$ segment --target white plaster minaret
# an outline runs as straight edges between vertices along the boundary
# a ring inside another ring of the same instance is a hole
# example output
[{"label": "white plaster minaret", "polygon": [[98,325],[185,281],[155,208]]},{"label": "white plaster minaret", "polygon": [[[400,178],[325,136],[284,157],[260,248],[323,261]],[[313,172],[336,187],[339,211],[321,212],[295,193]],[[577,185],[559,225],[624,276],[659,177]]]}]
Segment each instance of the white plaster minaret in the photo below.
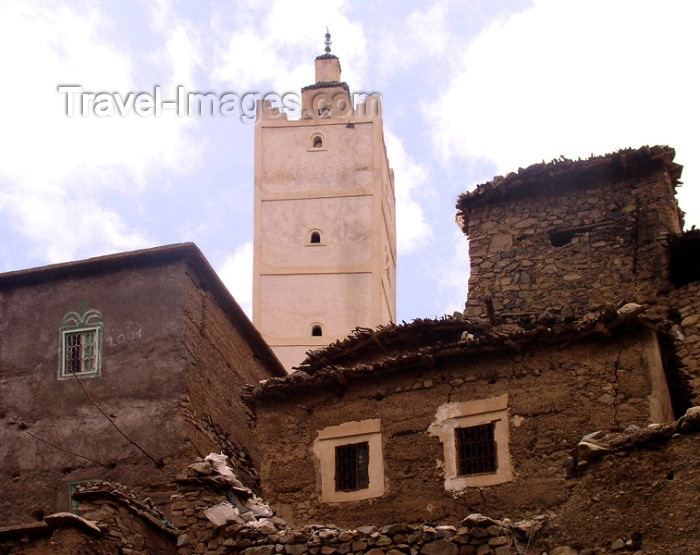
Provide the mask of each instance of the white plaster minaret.
[{"label": "white plaster minaret", "polygon": [[341,82],[339,59],[330,53],[330,35],[326,33],[326,53],[315,59],[316,84],[302,88],[302,118],[294,121],[266,105],[255,128],[255,196],[253,322],[288,371],[303,360],[306,352],[345,337],[356,327],[375,327],[395,320],[396,278],[395,198],[393,172],[389,167],[384,140],[379,95],[368,96],[364,102],[352,107],[348,84]]}]

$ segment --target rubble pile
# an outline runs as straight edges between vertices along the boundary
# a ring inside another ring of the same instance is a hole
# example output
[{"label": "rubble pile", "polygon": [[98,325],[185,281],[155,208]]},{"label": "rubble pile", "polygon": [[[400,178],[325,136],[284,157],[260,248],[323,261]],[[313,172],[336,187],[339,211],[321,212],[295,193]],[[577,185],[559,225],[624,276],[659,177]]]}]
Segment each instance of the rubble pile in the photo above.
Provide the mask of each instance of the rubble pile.
[{"label": "rubble pile", "polygon": [[297,529],[290,526],[281,518],[275,515],[268,505],[242,484],[233,473],[225,456],[212,453],[204,459],[197,459],[188,469],[188,474],[177,479],[179,493],[173,496],[172,510],[173,522],[178,534],[177,547],[181,555],[196,553],[208,554],[241,553],[249,555],[300,554],[379,554],[478,555],[505,555],[513,553],[522,553],[542,524],[540,520],[511,523],[508,519],[498,520],[472,513],[457,526],[397,523],[381,526],[364,526],[354,529],[312,525]]}]

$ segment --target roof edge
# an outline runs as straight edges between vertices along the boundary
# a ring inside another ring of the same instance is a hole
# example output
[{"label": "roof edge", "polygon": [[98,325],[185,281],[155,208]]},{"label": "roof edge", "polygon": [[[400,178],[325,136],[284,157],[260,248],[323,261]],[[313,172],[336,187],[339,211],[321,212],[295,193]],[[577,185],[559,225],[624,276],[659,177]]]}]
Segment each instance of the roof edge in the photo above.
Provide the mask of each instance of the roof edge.
[{"label": "roof edge", "polygon": [[236,323],[240,332],[251,345],[254,356],[263,362],[276,376],[282,377],[288,375],[279,360],[232,295],[196,244],[192,242],[186,242],[95,257],[76,261],[54,264],[0,274],[0,290],[4,288],[28,286],[49,280],[64,279],[73,276],[89,275],[117,269],[138,267],[143,265],[168,263],[181,260],[187,263],[195,270],[203,285],[214,294],[229,318]]},{"label": "roof edge", "polygon": [[[477,185],[475,189],[459,195],[456,203],[457,215],[464,233],[468,233],[468,225],[470,209],[493,201],[505,199],[515,194],[527,191],[527,187],[544,182],[552,182],[558,185],[569,184],[575,175],[598,175],[623,176],[648,170],[661,165],[668,169],[674,187],[679,185],[683,166],[674,162],[675,150],[668,146],[656,145],[637,148],[625,148],[614,152],[585,159],[574,160],[563,157],[547,162],[536,163],[503,176],[497,176],[491,181]],[[587,181],[577,180],[585,185]]]}]

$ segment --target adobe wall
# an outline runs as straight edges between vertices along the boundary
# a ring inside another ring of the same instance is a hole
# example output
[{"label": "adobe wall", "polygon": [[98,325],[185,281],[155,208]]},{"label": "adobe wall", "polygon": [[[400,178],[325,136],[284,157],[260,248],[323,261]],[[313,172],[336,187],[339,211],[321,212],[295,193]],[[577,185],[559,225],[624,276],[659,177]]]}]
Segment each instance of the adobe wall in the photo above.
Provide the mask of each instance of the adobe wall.
[{"label": "adobe wall", "polygon": [[[0,498],[0,519],[7,523],[31,521],[30,513],[68,510],[69,483],[89,479],[110,479],[132,484],[145,496],[151,495],[169,481],[175,466],[170,458],[183,442],[184,436],[176,417],[179,392],[185,389],[182,309],[185,297],[182,264],[121,270],[0,289],[0,403],[0,445],[9,446],[0,452],[0,479],[3,494]],[[60,329],[63,316],[72,311],[81,313],[93,307],[103,314],[102,364],[100,377],[58,380]],[[81,385],[120,429],[157,460],[163,457],[166,467],[159,468],[116,430],[87,396]]]},{"label": "adobe wall", "polygon": [[195,276],[189,274],[187,284],[187,300],[185,308],[186,325],[185,342],[187,361],[187,389],[181,403],[183,418],[191,424],[189,439],[192,454],[187,462],[196,455],[203,456],[213,451],[218,452],[223,451],[232,458],[237,474],[254,487],[258,480],[253,461],[257,464],[257,455],[250,424],[250,411],[240,399],[241,386],[271,377],[270,372],[253,353],[248,343],[208,291],[203,290],[197,283]]},{"label": "adobe wall", "polygon": [[594,546],[601,552],[632,552],[654,555],[697,553],[700,524],[697,517],[697,499],[700,486],[700,473],[697,462],[700,458],[700,427],[696,418],[695,431],[676,432],[668,442],[652,439],[592,462],[581,477],[571,481],[571,496],[565,504],[556,510],[555,526],[551,528],[552,543],[569,545],[578,548]]},{"label": "adobe wall", "polygon": [[[661,365],[656,337],[651,331],[637,331],[609,339],[580,341],[563,349],[558,346],[530,348],[521,353],[496,352],[439,360],[432,368],[427,360],[424,370],[394,373],[330,388],[290,393],[287,398],[257,398],[256,403],[257,424],[256,433],[261,448],[263,495],[275,510],[291,523],[332,522],[338,525],[381,524],[401,521],[442,523],[454,515],[478,512],[492,516],[535,513],[558,506],[566,500],[568,489],[561,464],[582,434],[599,429],[624,428],[633,424],[644,427],[655,418],[671,419],[670,402],[660,385]],[[428,432],[441,404],[496,398],[505,394],[508,400],[508,430],[513,480],[499,485],[469,488],[455,495],[445,491],[443,447],[438,438]],[[312,450],[319,430],[342,423],[380,419],[384,467],[385,495],[355,502],[320,503],[319,463]]]},{"label": "adobe wall", "polygon": [[695,282],[670,292],[668,304],[672,311],[676,312],[680,320],[680,325],[682,334],[675,342],[676,352],[680,360],[682,373],[687,377],[692,405],[700,405],[700,282]]},{"label": "adobe wall", "polygon": [[636,177],[614,180],[593,176],[577,177],[573,170],[568,183],[537,183],[502,198],[494,197],[487,201],[470,204],[468,230],[471,271],[465,316],[472,318],[486,318],[488,314],[486,302],[490,299],[496,316],[510,320],[536,315],[558,317],[584,314],[591,308],[605,303],[653,301],[658,294],[669,290],[668,236],[681,230],[671,179],[665,167]]}]

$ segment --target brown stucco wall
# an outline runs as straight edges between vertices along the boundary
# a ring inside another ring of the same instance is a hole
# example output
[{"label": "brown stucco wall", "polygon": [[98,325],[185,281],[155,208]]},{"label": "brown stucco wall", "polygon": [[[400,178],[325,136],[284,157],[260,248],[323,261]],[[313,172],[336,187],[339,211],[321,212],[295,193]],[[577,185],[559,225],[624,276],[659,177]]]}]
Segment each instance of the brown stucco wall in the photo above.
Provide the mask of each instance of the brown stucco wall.
[{"label": "brown stucco wall", "polygon": [[[680,218],[675,200],[672,180],[665,166],[661,165],[658,169],[625,178],[611,179],[592,174],[579,177],[572,171],[566,183],[550,182],[535,183],[505,197],[482,202],[474,201],[469,205],[468,230],[471,269],[466,317],[487,317],[486,299],[491,299],[496,316],[508,319],[531,315],[580,316],[592,307],[621,301],[648,302],[670,289],[668,240],[670,234],[680,233]],[[553,246],[549,232],[584,228],[573,236],[568,244]]]},{"label": "brown stucco wall", "polygon": [[[237,471],[246,479],[252,460],[246,413],[237,395],[241,380],[254,383],[272,375],[257,344],[255,354],[249,343],[252,327],[222,294],[200,261],[183,259],[132,264],[108,270],[86,269],[56,278],[49,271],[44,280],[31,279],[29,284],[0,282],[0,446],[0,473],[1,477],[0,518],[4,523],[25,522],[41,511],[47,513],[69,509],[69,483],[94,478],[129,484],[137,494],[150,498],[167,513],[175,476],[199,454],[224,450],[240,463]],[[100,377],[58,380],[59,350],[59,329],[63,316],[70,311],[81,313],[90,308],[100,310],[103,316],[102,364]],[[163,466],[150,459],[116,430],[88,398],[79,383],[123,432]]]},{"label": "brown stucco wall", "polygon": [[[377,524],[404,520],[438,522],[449,520],[451,515],[479,512],[496,516],[529,513],[554,508],[566,499],[567,487],[561,465],[582,435],[599,429],[624,428],[633,424],[645,427],[650,421],[650,397],[654,388],[652,376],[660,372],[656,335],[649,331],[638,331],[606,340],[585,340],[563,349],[558,346],[531,348],[520,354],[497,353],[455,357],[418,372],[395,373],[342,386],[289,394],[289,399],[258,398],[256,404],[258,441],[261,450],[263,490],[266,500],[287,519],[294,523],[327,522],[350,526],[365,523]],[[455,497],[445,491],[442,472],[443,448],[438,439],[427,432],[441,404],[491,398],[504,394],[509,397],[510,449],[514,480],[500,485],[469,489]],[[332,425],[375,418],[381,419],[386,491],[382,497],[363,501],[334,504],[320,504],[318,465],[311,448],[319,430]],[[664,398],[665,414],[670,415],[669,400]]]},{"label": "brown stucco wall", "polygon": [[196,275],[189,273],[187,284],[187,300],[184,311],[186,319],[185,345],[187,352],[187,389],[183,404],[183,417],[192,424],[190,440],[199,456],[206,456],[209,452],[225,450],[235,466],[237,474],[254,487],[258,480],[253,466],[257,464],[257,452],[251,435],[249,410],[240,399],[241,386],[270,377],[270,372],[255,356],[250,346],[213,297],[212,293],[201,288]]},{"label": "brown stucco wall", "polygon": [[[94,273],[1,290],[0,346],[2,411],[0,422],[0,443],[5,447],[0,456],[0,466],[3,476],[3,495],[0,501],[0,517],[11,522],[28,520],[31,510],[55,511],[68,509],[68,484],[78,480],[102,478],[135,484],[148,494],[169,478],[169,463],[175,447],[182,443],[183,432],[176,424],[177,392],[184,388],[183,320],[180,314],[185,292],[183,285],[184,264],[170,264],[151,268],[133,268],[107,273]],[[116,431],[92,403],[75,380],[58,380],[59,350],[59,329],[63,316],[70,311],[81,313],[91,308],[101,311],[104,318],[101,377],[80,379],[88,393],[125,433],[157,459],[165,458],[166,468],[159,469]],[[67,450],[115,467],[110,469],[74,455]],[[59,449],[32,437],[27,432],[56,445]]]}]

